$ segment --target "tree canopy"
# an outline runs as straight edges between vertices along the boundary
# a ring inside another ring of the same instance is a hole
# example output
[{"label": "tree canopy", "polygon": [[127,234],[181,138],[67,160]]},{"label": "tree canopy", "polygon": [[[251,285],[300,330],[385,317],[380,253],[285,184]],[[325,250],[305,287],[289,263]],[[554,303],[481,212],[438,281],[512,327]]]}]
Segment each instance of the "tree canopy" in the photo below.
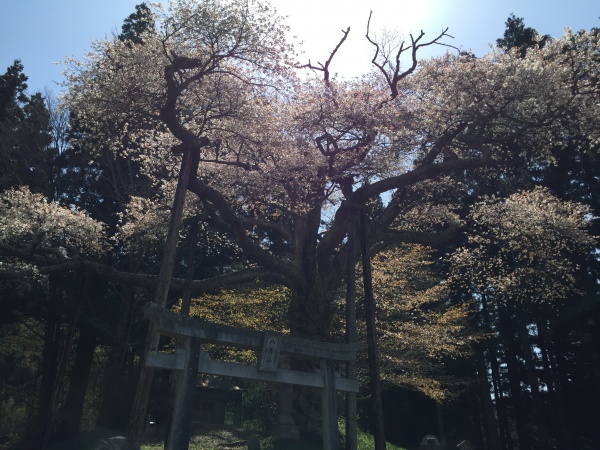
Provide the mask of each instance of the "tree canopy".
[{"label": "tree canopy", "polygon": [[[371,233],[381,239],[402,209],[401,190],[428,179],[483,167],[493,167],[501,171],[518,160],[540,161],[549,156],[549,146],[566,139],[573,126],[595,137],[595,87],[590,81],[596,62],[588,57],[598,37],[591,34],[571,35],[523,58],[495,51],[478,60],[449,54],[423,62],[415,76],[389,77],[377,69],[358,80],[326,80],[293,76],[293,56],[279,21],[270,19],[266,5],[205,2],[201,5],[181,3],[161,19],[163,30],[149,34],[143,45],[128,46],[117,40],[98,43],[94,54],[76,67],[71,77],[68,101],[77,120],[85,120],[90,133],[99,136],[107,122],[121,124],[121,132],[138,145],[120,150],[142,163],[141,171],[151,177],[164,167],[173,167],[173,153],[195,149],[200,170],[188,187],[216,225],[240,247],[249,261],[284,279],[299,292],[311,285],[324,287],[336,265],[352,203],[360,204],[386,193],[392,194],[379,219],[371,225]],[[282,235],[287,245],[284,252],[277,255],[265,249],[259,225]],[[580,40],[582,51],[563,53],[564,41]],[[332,220],[322,223],[322,212],[330,208]],[[111,127],[107,140],[120,139]],[[417,40],[414,45],[398,51],[417,51]],[[400,88],[405,95],[394,97],[394,89]]]},{"label": "tree canopy", "polygon": [[[344,30],[325,64],[305,64],[290,41],[285,21],[268,4],[253,0],[176,0],[167,6],[141,4],[125,21],[121,34],[95,43],[84,59],[68,61],[68,91],[63,100],[71,115],[70,141],[61,161],[65,190],[59,196],[37,188],[23,177],[4,183],[0,199],[0,277],[11,280],[27,275],[53,278],[76,276],[83,292],[89,278],[110,281],[103,301],[114,307],[115,330],[114,361],[124,361],[125,342],[144,291],[155,287],[181,156],[192,158],[170,304],[186,289],[206,300],[226,298],[260,283],[286,288],[286,329],[299,336],[321,339],[339,338],[339,293],[347,274],[349,228],[363,209],[369,216],[367,234],[375,268],[381,336],[388,381],[443,398],[442,373],[426,368],[445,359],[466,357],[468,345],[474,343],[482,362],[495,371],[495,352],[517,357],[508,350],[519,330],[511,330],[497,346],[468,336],[474,326],[499,335],[502,320],[519,310],[525,328],[538,320],[534,308],[570,298],[581,274],[575,259],[589,258],[595,242],[587,231],[595,214],[580,202],[586,198],[564,198],[542,185],[553,165],[597,155],[600,138],[598,30],[565,33],[561,39],[545,39],[511,15],[501,46],[480,58],[452,52],[420,62],[418,53],[425,46],[447,43],[447,29],[429,39],[423,32],[391,45],[374,39],[369,18],[366,37],[373,49],[372,69],[358,78],[331,75],[329,68],[350,30]],[[0,112],[0,126],[34,118],[33,108],[42,97],[27,97],[22,65],[16,62],[0,80],[0,95],[9,100]],[[21,154],[22,168],[9,174],[36,174],[37,166]],[[4,148],[12,140],[2,137],[3,154],[12,155],[17,147]],[[196,258],[197,268],[190,281],[183,279]],[[78,296],[65,288],[64,296]]]}]

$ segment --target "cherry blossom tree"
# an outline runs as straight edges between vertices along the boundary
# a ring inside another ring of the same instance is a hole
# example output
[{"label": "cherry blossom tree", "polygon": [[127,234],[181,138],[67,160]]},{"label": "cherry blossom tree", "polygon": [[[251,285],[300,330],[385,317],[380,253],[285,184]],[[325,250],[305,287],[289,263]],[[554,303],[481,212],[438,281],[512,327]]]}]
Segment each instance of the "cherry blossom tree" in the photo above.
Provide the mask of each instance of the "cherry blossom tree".
[{"label": "cherry blossom tree", "polygon": [[[373,257],[373,282],[377,308],[378,329],[381,360],[382,381],[387,388],[399,386],[420,392],[441,403],[459,392],[458,386],[465,381],[455,378],[444,369],[443,360],[462,357],[469,355],[471,345],[478,340],[478,331],[469,326],[469,309],[462,305],[452,305],[448,289],[434,269],[434,260],[431,249],[420,245],[405,245],[383,251]],[[361,335],[365,331],[361,325]]]},{"label": "cherry blossom tree", "polygon": [[[176,2],[168,14],[161,16],[163,31],[148,34],[141,45],[127,45],[117,40],[101,42],[71,75],[68,101],[75,115],[89,124],[89,130],[110,142],[116,137],[102,131],[103,120],[118,120],[124,124],[122,131],[140,145],[120,150],[143,163],[142,171],[150,176],[174,165],[178,152],[194,150],[196,165],[188,188],[198,206],[209,215],[211,223],[236,243],[247,259],[251,274],[280,279],[293,289],[290,324],[294,332],[305,335],[326,335],[331,319],[332,289],[340,282],[346,224],[355,206],[384,194],[391,197],[382,212],[370,225],[372,240],[383,244],[390,239],[425,242],[433,236],[424,231],[386,232],[403,211],[402,188],[485,166],[501,171],[520,159],[541,160],[548,156],[548,146],[563,139],[570,126],[585,127],[588,136],[598,135],[593,119],[596,109],[597,88],[584,75],[596,67],[585,52],[568,55],[561,54],[562,40],[520,58],[512,53],[493,52],[480,59],[448,54],[399,71],[404,54],[415,58],[422,36],[397,50],[397,61],[389,58],[364,77],[352,80],[294,76],[292,54],[279,19],[272,19],[263,4],[226,2],[202,4]],[[286,243],[277,255],[268,249],[259,229],[267,229]],[[577,39],[589,41],[587,48],[592,48],[597,36],[583,34]],[[129,127],[144,122],[149,126]]]},{"label": "cherry blossom tree", "polygon": [[91,219],[83,212],[62,207],[54,202],[49,202],[44,195],[31,193],[27,187],[4,191],[0,197],[0,244],[4,256],[12,259],[1,262],[6,276],[16,276],[15,271],[21,271],[25,274],[37,276],[63,270],[63,263],[75,268],[77,258],[102,255],[107,248],[107,240],[103,224]]},{"label": "cherry blossom tree", "polygon": [[[496,360],[498,351],[491,345],[491,337],[501,330],[506,331],[508,321],[517,322],[509,329],[515,329],[524,359],[537,437],[541,448],[550,445],[549,430],[541,396],[540,382],[536,372],[531,335],[544,334],[547,318],[564,309],[563,303],[572,301],[573,293],[577,291],[576,274],[578,269],[574,255],[589,253],[595,242],[587,230],[593,219],[588,207],[578,203],[558,200],[545,189],[536,188],[531,191],[515,193],[506,199],[490,198],[473,206],[469,219],[472,229],[467,244],[452,255],[452,274],[450,283],[475,303],[481,325],[489,335],[488,357],[495,379],[498,369]],[[487,369],[480,354],[478,373]],[[519,429],[520,443],[525,442],[524,430]],[[518,398],[518,394],[513,391],[513,397]],[[531,327],[538,330],[532,333]],[[502,359],[510,360],[508,355]],[[491,417],[490,411],[485,415]]]},{"label": "cherry blossom tree", "polygon": [[[94,140],[102,145],[81,147],[92,161],[101,159],[104,149],[136,165],[132,177],[143,177],[151,189],[124,195],[114,236],[132,245],[131,236],[143,236],[147,243],[160,243],[166,220],[160,208],[173,198],[180,160],[187,158],[189,165],[185,217],[200,217],[204,226],[237,252],[237,260],[214,278],[192,281],[193,293],[258,279],[288,286],[290,293],[288,324],[292,333],[307,337],[326,337],[332,330],[336,291],[345,278],[346,238],[349,223],[370,201],[382,201],[382,206],[371,218],[368,231],[373,256],[402,242],[437,246],[456,238],[466,225],[462,201],[472,193],[464,180],[478,170],[499,176],[510,173],[517,165],[545,163],[552,159],[551,149],[562,148],[574,132],[592,142],[598,142],[598,33],[572,33],[528,52],[494,50],[480,59],[453,53],[418,62],[419,48],[445,42],[446,30],[428,40],[423,32],[398,45],[380,44],[367,26],[367,39],[373,46],[373,71],[352,80],[330,74],[336,50],[351,30],[346,30],[324,64],[302,64],[287,40],[287,28],[269,5],[253,0],[204,1],[178,0],[165,9],[153,5],[154,28],[142,32],[139,42],[110,38],[97,42],[84,60],[71,60],[66,102],[80,128],[79,142]],[[93,256],[68,253],[65,260],[49,261],[42,270],[90,270],[112,279],[146,288],[155,287],[156,276],[109,269]],[[39,255],[13,240],[3,251],[19,257],[21,262],[35,263]],[[170,289],[181,290],[185,282],[174,278]]]}]

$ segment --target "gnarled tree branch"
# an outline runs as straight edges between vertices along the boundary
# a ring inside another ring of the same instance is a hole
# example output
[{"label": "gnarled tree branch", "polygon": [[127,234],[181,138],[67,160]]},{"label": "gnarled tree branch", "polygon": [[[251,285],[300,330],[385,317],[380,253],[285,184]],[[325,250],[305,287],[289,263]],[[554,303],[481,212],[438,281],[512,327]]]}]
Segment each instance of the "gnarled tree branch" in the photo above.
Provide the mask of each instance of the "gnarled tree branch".
[{"label": "gnarled tree branch", "polygon": [[318,61],[319,66],[313,65],[310,60],[307,65],[300,66],[300,68],[308,68],[312,70],[323,71],[323,80],[329,85],[330,77],[329,67],[335,55],[339,49],[346,39],[350,31],[350,26],[345,31],[341,30],[344,35],[331,53],[328,59],[324,65]]},{"label": "gnarled tree branch", "polygon": [[[383,74],[390,89],[392,99],[396,98],[399,94],[398,83],[409,75],[414,72],[418,64],[417,57],[417,53],[420,48],[434,44],[447,46],[456,48],[450,45],[439,41],[444,37],[453,37],[447,33],[448,28],[446,28],[435,38],[430,41],[421,43],[421,41],[425,34],[422,30],[416,38],[410,33],[411,45],[405,48],[405,41],[401,42],[400,46],[395,56],[393,64],[389,61],[387,54],[384,58],[383,64],[378,62],[378,58],[381,51],[380,46],[370,35],[370,23],[372,15],[372,10],[368,20],[367,27],[366,38],[375,48],[375,54],[372,59],[372,64]],[[410,50],[411,60],[411,66],[407,69],[401,72],[401,55]],[[392,70],[391,72],[384,66],[389,63]]]}]

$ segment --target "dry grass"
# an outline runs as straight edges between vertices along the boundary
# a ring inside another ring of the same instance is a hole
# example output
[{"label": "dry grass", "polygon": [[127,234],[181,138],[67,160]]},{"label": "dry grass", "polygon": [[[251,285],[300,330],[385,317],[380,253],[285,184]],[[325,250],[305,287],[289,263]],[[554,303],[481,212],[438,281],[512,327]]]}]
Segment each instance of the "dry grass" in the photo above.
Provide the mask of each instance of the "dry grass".
[{"label": "dry grass", "polygon": [[[189,450],[212,450],[225,449],[236,450],[247,449],[247,442],[253,434],[257,434],[256,431],[224,426],[214,426],[204,425],[193,430],[193,436],[190,442]],[[156,439],[147,439],[142,447],[142,450],[154,450],[163,449],[163,444],[162,440]],[[266,435],[264,436],[258,436],[261,441],[261,448],[266,449],[270,448],[270,437]]]},{"label": "dry grass", "polygon": [[[190,443],[189,450],[247,450],[248,439],[254,434],[258,436],[261,442],[261,450],[274,450],[273,444],[269,433],[257,433],[257,430],[236,428],[229,426],[212,426],[205,425],[195,429]],[[370,450],[374,448],[373,436],[359,430],[358,441],[358,450]],[[286,450],[319,450],[322,446],[308,446],[304,443],[294,443],[290,442],[285,446]],[[163,440],[146,440],[146,443],[142,446],[142,450],[163,450]],[[387,445],[388,450],[403,450],[403,449],[389,443]]]}]

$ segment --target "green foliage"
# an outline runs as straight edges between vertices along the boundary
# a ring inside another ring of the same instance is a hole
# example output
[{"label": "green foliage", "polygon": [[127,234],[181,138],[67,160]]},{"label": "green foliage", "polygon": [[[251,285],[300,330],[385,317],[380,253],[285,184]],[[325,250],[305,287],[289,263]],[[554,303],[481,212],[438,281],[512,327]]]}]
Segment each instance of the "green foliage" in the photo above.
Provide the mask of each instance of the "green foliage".
[{"label": "green foliage", "polygon": [[[361,430],[360,430],[357,437],[357,450],[371,450],[375,448],[374,441],[374,436]],[[403,450],[405,449],[390,443],[386,442],[386,450]]]},{"label": "green foliage", "polygon": [[510,15],[505,23],[506,27],[503,38],[500,38],[496,40],[498,46],[506,48],[508,50],[512,48],[518,48],[523,56],[527,49],[539,46],[540,48],[544,47],[550,38],[549,35],[540,36],[536,30],[530,27],[525,27],[523,18],[518,18],[513,14]]},{"label": "green foliage", "polygon": [[272,385],[263,384],[254,382],[245,384],[242,400],[242,416],[244,419],[244,426],[247,427],[250,425],[257,430],[264,431],[271,430],[274,422],[275,412],[274,403],[272,393]]},{"label": "green foliage", "polygon": [[[374,439],[373,435],[365,431],[358,428],[357,433],[357,450],[371,450],[375,448]],[[345,439],[345,421],[342,417],[338,422],[338,426],[339,432],[343,439]],[[406,450],[389,442],[386,442],[386,450]]]},{"label": "green foliage", "polygon": [[19,60],[15,60],[12,65],[8,67],[6,72],[4,75],[0,75],[0,122],[4,120],[9,114],[9,110],[16,107],[20,103],[25,103],[27,100],[27,96],[25,93],[27,86],[26,82],[28,78],[23,72],[23,66]]},{"label": "green foliage", "polygon": [[155,24],[151,10],[144,2],[135,6],[136,12],[128,16],[124,21],[121,34],[118,36],[119,40],[139,44],[143,43],[141,35],[145,32],[154,30]]},{"label": "green foliage", "polygon": [[0,436],[5,442],[0,444],[0,448],[13,448],[19,444],[27,433],[28,426],[27,421],[29,415],[27,405],[19,402],[12,398],[7,399],[9,400],[0,401],[0,416],[2,419],[0,422]]},{"label": "green foliage", "polygon": [[[249,437],[254,431],[243,431],[232,429],[224,428],[222,429],[208,430],[205,432],[192,436],[189,447],[190,450],[220,450],[224,448],[242,450],[247,448],[247,441]],[[260,436],[261,446],[262,450],[321,450],[321,445],[310,444],[303,442],[286,441],[284,447],[276,445],[269,436],[264,436],[261,432]],[[359,428],[357,436],[357,450],[372,450],[374,447],[374,436],[360,429]],[[142,450],[157,450],[163,448],[163,442],[147,441],[142,446]],[[386,446],[387,450],[406,450],[403,448],[395,445],[388,442]],[[343,419],[339,423],[340,433],[343,441],[344,425]]]},{"label": "green foliage", "polygon": [[[190,309],[190,316],[201,318],[210,322],[264,331],[269,330],[283,332],[287,332],[286,323],[286,314],[289,302],[289,289],[279,286],[272,286],[256,282],[242,288],[231,290],[223,290],[219,293],[209,294],[193,299]],[[213,357],[233,361],[242,361],[248,363],[254,363],[256,358],[253,351],[246,351],[209,345],[204,348]],[[179,311],[181,307],[181,301],[173,307],[175,311]]]},{"label": "green foliage", "polygon": [[28,436],[35,409],[38,401],[36,397],[39,378],[39,370],[42,339],[36,332],[42,323],[32,319],[27,319],[20,322],[16,322],[5,324],[0,327],[0,435],[9,439],[8,443],[9,447],[16,446]]},{"label": "green foliage", "polygon": [[38,192],[50,193],[51,177],[53,154],[50,150],[50,145],[52,141],[50,133],[50,115],[42,95],[38,93],[28,96],[26,92],[27,86],[22,64],[17,59],[0,78],[0,191],[10,187],[28,184],[33,191]]},{"label": "green foliage", "polygon": [[[286,315],[289,302],[289,291],[286,287],[268,285],[261,283],[254,283],[244,288],[225,290],[215,294],[209,294],[193,299],[190,311],[191,316],[198,317],[211,322],[260,330],[268,330],[285,332]],[[179,311],[180,304],[174,308]]]},{"label": "green foliage", "polygon": [[[441,281],[441,274],[436,270],[432,247],[405,244],[381,252],[372,258],[373,292],[376,300],[381,379],[386,388],[401,387],[422,392],[429,397],[441,401],[455,395],[464,382],[451,376],[446,371],[443,360],[467,355],[470,351],[470,345],[477,337],[477,332],[470,327],[466,308],[451,305],[448,300],[448,293]],[[367,373],[366,352],[360,352],[359,357],[359,376],[366,386]],[[359,341],[364,341],[366,332],[361,317],[363,303],[359,301],[358,322]],[[358,286],[358,299],[362,296],[362,286]],[[357,273],[357,280],[360,280],[360,269]],[[344,329],[340,322],[339,329]]]}]

